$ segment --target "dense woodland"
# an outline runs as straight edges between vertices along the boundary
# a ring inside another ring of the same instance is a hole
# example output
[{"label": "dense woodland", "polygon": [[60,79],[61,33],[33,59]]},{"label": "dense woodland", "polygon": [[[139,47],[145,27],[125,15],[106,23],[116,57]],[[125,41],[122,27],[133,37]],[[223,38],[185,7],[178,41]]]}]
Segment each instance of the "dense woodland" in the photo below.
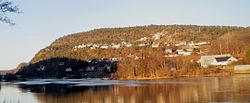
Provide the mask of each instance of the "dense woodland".
[{"label": "dense woodland", "polygon": [[34,64],[31,64],[23,67],[15,74],[20,75],[20,78],[67,78],[93,78],[110,77],[111,73],[115,73],[117,69],[117,61],[114,61],[107,59],[98,60],[100,59],[94,59],[90,61],[83,61],[74,59],[64,58],[66,57],[62,58],[58,57],[59,58],[53,58],[46,60],[41,61]]},{"label": "dense woodland", "polygon": [[[201,67],[196,62],[199,58],[199,54],[194,54],[190,56],[171,58],[163,58],[164,50],[166,48],[165,44],[158,48],[144,47],[132,47],[115,49],[111,48],[107,49],[93,49],[83,48],[75,50],[73,48],[78,45],[88,43],[107,44],[123,42],[123,41],[133,43],[133,41],[146,36],[150,36],[153,34],[160,32],[166,34],[159,42],[161,43],[166,42],[169,44],[173,44],[182,41],[190,42],[191,41],[197,42],[204,41],[211,41],[212,45],[206,47],[206,49],[210,49],[209,54],[230,53],[239,57],[245,58],[241,60],[243,64],[247,61],[246,58],[250,56],[249,41],[249,35],[250,31],[248,28],[227,26],[207,26],[185,25],[150,25],[148,26],[127,27],[123,28],[106,28],[93,30],[86,32],[77,33],[68,35],[60,38],[56,40],[49,46],[45,48],[38,52],[35,56],[30,62],[30,66],[28,71],[32,71],[32,65],[36,65],[36,68],[41,65],[38,63],[40,63],[53,58],[69,58],[73,60],[86,61],[96,59],[94,58],[101,59],[107,58],[109,59],[113,58],[117,58],[119,61],[117,65],[117,72],[111,74],[113,78],[154,78],[173,77],[181,75],[197,75],[201,74],[203,75],[217,73],[222,73],[222,71],[215,69],[208,70],[199,68]],[[46,66],[51,66],[51,74],[56,72],[52,70],[59,70],[60,67],[53,67],[54,64],[50,61]],[[26,75],[32,75],[28,73],[36,74],[34,70],[33,72],[26,73]],[[84,61],[78,65],[82,64],[87,65]],[[68,64],[72,61],[67,61]]]}]

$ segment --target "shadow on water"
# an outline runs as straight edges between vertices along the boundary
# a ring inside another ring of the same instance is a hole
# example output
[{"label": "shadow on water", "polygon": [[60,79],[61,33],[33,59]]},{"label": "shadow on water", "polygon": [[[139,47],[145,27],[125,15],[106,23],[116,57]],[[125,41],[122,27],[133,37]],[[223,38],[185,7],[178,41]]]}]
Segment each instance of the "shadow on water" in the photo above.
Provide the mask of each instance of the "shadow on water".
[{"label": "shadow on water", "polygon": [[44,85],[19,85],[18,87],[24,92],[40,93],[55,94],[67,94],[80,92],[91,91],[96,92],[102,90],[107,90],[107,91],[113,86],[77,86],[62,84],[48,84]]}]

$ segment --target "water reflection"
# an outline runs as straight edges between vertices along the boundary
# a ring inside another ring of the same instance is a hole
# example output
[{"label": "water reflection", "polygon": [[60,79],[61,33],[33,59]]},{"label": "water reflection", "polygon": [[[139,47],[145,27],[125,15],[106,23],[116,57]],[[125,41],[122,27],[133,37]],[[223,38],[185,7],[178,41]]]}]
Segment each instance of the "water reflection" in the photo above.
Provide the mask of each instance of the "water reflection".
[{"label": "water reflection", "polygon": [[250,102],[250,76],[237,76],[233,77],[218,77],[196,78],[169,80],[145,81],[118,81],[122,83],[127,83],[127,85],[107,85],[103,86],[99,85],[98,86],[66,85],[51,84],[45,85],[20,85],[18,86],[23,93],[33,93],[37,100],[42,103],[183,103],[198,102],[196,103],[205,102]]},{"label": "water reflection", "polygon": [[38,103],[37,98],[32,94],[34,93],[24,93],[16,86],[18,85],[5,84],[1,84],[0,99],[0,103]]},{"label": "water reflection", "polygon": [[48,85],[20,85],[19,88],[21,88],[23,92],[31,92],[38,93],[55,94],[68,94],[72,93],[83,92],[91,90],[94,92],[97,92],[102,89],[108,90],[110,89],[108,88],[112,86],[98,86],[99,87],[95,86],[90,87],[80,86],[64,85],[56,84],[52,84]]}]

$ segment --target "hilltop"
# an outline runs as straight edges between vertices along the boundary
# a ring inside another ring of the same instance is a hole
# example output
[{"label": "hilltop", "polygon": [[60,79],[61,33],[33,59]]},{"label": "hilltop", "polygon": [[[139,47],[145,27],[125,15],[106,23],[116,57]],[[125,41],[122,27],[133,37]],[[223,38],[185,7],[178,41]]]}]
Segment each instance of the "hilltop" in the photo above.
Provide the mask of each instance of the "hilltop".
[{"label": "hilltop", "polygon": [[[151,25],[147,26],[142,26],[119,28],[105,28],[72,34],[61,37],[56,40],[49,46],[40,50],[30,62],[29,65],[36,65],[32,68],[46,68],[45,65],[49,67],[46,67],[58,71],[58,67],[62,67],[62,63],[65,64],[63,68],[64,71],[79,63],[88,63],[81,70],[86,72],[90,67],[91,61],[97,59],[99,62],[106,61],[110,62],[119,61],[118,64],[111,65],[108,62],[109,67],[105,66],[97,68],[93,67],[92,71],[101,71],[104,73],[108,73],[104,71],[112,67],[116,71],[109,72],[113,78],[163,78],[177,75],[198,74],[220,73],[221,71],[216,70],[208,71],[199,69],[199,65],[195,62],[199,57],[199,55],[212,53],[211,47],[211,43],[215,43],[226,34],[231,33],[236,33],[246,29],[247,28],[232,26],[208,26],[186,25]],[[65,58],[62,62],[51,62],[50,60],[57,61],[59,60],[52,58]],[[20,69],[19,73],[26,71],[30,66]],[[79,61],[74,64],[66,63],[72,61]],[[105,67],[106,69],[101,70],[99,69]],[[32,69],[33,72],[36,72],[36,69]],[[78,75],[88,75],[84,73]]]}]

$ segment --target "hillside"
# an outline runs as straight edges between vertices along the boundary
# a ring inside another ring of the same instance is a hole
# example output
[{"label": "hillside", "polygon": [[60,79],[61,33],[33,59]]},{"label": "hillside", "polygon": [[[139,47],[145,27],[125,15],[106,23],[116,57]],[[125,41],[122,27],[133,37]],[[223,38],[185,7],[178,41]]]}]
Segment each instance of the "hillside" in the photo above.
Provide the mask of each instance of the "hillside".
[{"label": "hillside", "polygon": [[239,64],[250,64],[250,28],[248,28],[241,31],[233,32],[226,33],[226,34],[220,37],[215,41],[212,43],[210,51],[211,54],[231,54],[239,58],[240,60]]},{"label": "hillside", "polygon": [[[102,55],[99,50],[94,50],[90,51],[89,49],[85,50],[86,49],[80,49],[76,51],[73,50],[74,47],[84,44],[93,44],[97,44],[98,46],[103,45],[111,45],[112,43],[116,44],[124,42],[129,43],[134,45],[139,44],[145,44],[152,45],[153,42],[156,42],[164,46],[168,44],[173,44],[177,43],[181,41],[187,41],[185,42],[194,41],[196,42],[201,41],[212,41],[226,33],[234,31],[238,31],[244,29],[240,27],[218,26],[206,26],[186,25],[152,25],[148,26],[129,27],[123,28],[108,28],[98,29],[86,32],[82,32],[65,36],[58,39],[53,42],[50,46],[43,49],[37,53],[35,57],[31,60],[31,64],[36,62],[54,57],[67,57],[76,59],[87,60],[92,58],[100,58],[100,55]],[[143,43],[135,41],[145,37],[150,37],[157,33],[161,33],[165,35],[159,40],[154,41],[149,39],[145,41],[142,40]],[[101,52],[105,55],[107,55],[106,52],[113,51],[109,49]],[[98,52],[98,57],[96,53],[88,53],[91,52]],[[110,58],[110,56],[101,56],[104,57]],[[116,56],[113,53],[112,56]]]},{"label": "hillside", "polygon": [[[210,47],[210,43],[216,43],[217,39],[223,38],[223,35],[229,33],[243,31],[245,28],[241,27],[221,26],[207,26],[185,25],[150,25],[148,26],[143,26],[119,28],[106,28],[93,30],[86,32],[82,32],[68,35],[57,39],[49,46],[38,52],[30,62],[30,66],[22,68],[19,73],[26,72],[28,69],[34,72],[41,67],[53,69],[49,71],[60,72],[61,68],[65,71],[73,66],[80,64],[84,62],[87,66],[81,67],[83,71],[87,71],[88,68],[92,68],[89,61],[97,59],[113,61],[119,61],[117,65],[115,63],[115,72],[109,72],[113,78],[162,78],[179,75],[187,75],[208,74],[219,73],[222,71],[214,70],[200,70],[199,65],[195,62],[199,57],[200,54],[212,53],[212,51],[207,51]],[[56,60],[53,58],[65,58],[62,62],[68,64],[62,67],[61,62],[51,62]],[[97,69],[92,70],[96,72],[101,71]],[[77,73],[80,69],[80,68],[73,72]],[[79,62],[70,63],[72,60]],[[177,54],[183,56],[176,57]],[[178,54],[179,53],[189,53],[187,54]],[[104,74],[106,69],[102,70]],[[186,52],[191,50],[193,52]],[[80,75],[87,75],[84,73]],[[42,75],[42,71],[41,73],[38,75]],[[114,67],[112,66],[107,68]],[[184,56],[189,55],[191,56]]]}]

